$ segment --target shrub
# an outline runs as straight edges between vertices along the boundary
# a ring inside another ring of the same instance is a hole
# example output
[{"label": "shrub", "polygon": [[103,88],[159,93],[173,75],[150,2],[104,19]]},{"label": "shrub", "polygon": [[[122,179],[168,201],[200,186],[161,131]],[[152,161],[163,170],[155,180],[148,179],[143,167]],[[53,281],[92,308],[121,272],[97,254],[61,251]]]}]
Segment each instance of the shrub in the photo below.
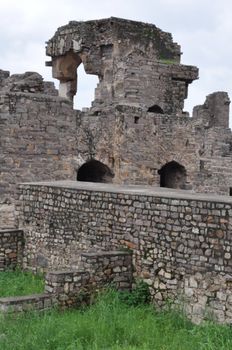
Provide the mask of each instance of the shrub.
[{"label": "shrub", "polygon": [[119,294],[120,298],[120,300],[130,306],[135,306],[144,305],[150,303],[151,299],[151,297],[148,284],[142,280],[138,280],[135,285],[131,292],[122,292]]}]

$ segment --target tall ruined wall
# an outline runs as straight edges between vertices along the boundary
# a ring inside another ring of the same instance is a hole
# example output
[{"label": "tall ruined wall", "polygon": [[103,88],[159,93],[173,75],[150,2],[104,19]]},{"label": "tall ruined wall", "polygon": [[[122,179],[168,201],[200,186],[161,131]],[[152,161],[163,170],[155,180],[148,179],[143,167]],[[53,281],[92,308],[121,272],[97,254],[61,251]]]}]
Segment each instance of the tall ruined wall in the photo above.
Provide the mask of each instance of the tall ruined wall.
[{"label": "tall ruined wall", "polygon": [[[218,92],[208,96],[204,105],[195,107],[192,119],[188,118],[188,114],[183,112],[184,100],[187,96],[188,84],[198,77],[198,68],[180,64],[180,47],[172,41],[171,35],[162,31],[154,25],[116,18],[102,20],[79,22],[72,21],[67,25],[59,28],[53,37],[47,43],[46,54],[52,58],[48,65],[52,66],[53,76],[60,80],[60,95],[70,99],[76,94],[77,68],[82,62],[87,73],[98,75],[99,81],[92,106],[88,112],[82,115],[80,127],[77,131],[78,139],[88,139],[83,152],[79,151],[86,162],[91,157],[103,161],[115,174],[114,183],[129,183],[162,185],[161,172],[166,171],[168,178],[168,170],[161,168],[172,161],[171,167],[178,166],[183,170],[182,179],[176,187],[191,189],[195,191],[229,194],[232,186],[232,177],[230,164],[232,159],[231,145],[232,137],[228,129],[230,100],[225,92]],[[177,175],[175,179],[171,179],[169,183],[176,184],[179,170],[175,170]]]},{"label": "tall ruined wall", "polygon": [[[192,119],[183,110],[184,100],[187,96],[188,84],[198,77],[197,67],[180,65],[180,47],[172,41],[171,35],[162,31],[153,25],[113,18],[104,20],[81,22],[71,22],[66,26],[59,28],[47,45],[47,54],[52,57],[51,63],[54,77],[60,80],[59,96],[52,83],[45,82],[38,73],[30,72],[10,76],[9,72],[0,70],[0,227],[14,227],[14,194],[17,183],[42,180],[79,179],[130,184],[139,184],[177,188],[199,192],[211,192],[221,194],[232,194],[232,134],[228,128],[230,100],[225,92],[217,92],[207,96],[205,105],[195,107]],[[95,74],[99,76],[99,81],[92,107],[84,112],[74,111],[71,101],[76,92],[77,68],[82,62],[88,74]],[[91,177],[78,176],[81,166],[91,160],[96,162]],[[103,167],[96,170],[100,173],[104,167],[108,172],[107,176],[95,176],[96,166]]]},{"label": "tall ruined wall", "polygon": [[222,194],[229,194],[232,187],[232,142],[231,131],[215,121],[212,126],[212,109],[206,114],[207,108],[197,107],[198,113],[193,118],[148,112],[136,107],[121,105],[105,109],[97,115],[94,110],[84,113],[75,111],[67,100],[55,96],[56,91],[49,86],[49,94],[45,94],[43,83],[41,77],[29,74],[25,82],[25,76],[14,77],[4,83],[0,95],[1,146],[0,197],[0,227],[14,226],[13,206],[16,183],[40,180],[76,179],[78,168],[91,158],[96,159],[107,165],[114,175],[114,183],[141,184],[157,186],[161,185],[160,169],[166,164],[174,161],[183,166],[186,172],[183,189],[190,189],[200,192],[212,192]]},{"label": "tall ruined wall", "polygon": [[[55,179],[75,179],[74,174],[72,160],[77,157],[76,138],[76,116],[69,102],[56,96],[57,92],[49,83],[44,83],[41,77],[36,73],[26,73],[23,75],[16,75],[9,77],[3,81],[0,90],[0,146],[1,150],[0,155],[0,202],[1,206],[0,213],[0,227],[12,226],[13,222],[10,211],[7,215],[8,208],[13,210],[14,197],[17,183],[27,181]],[[7,223],[7,216],[10,223]]]},{"label": "tall ruined wall", "polygon": [[[99,159],[110,167],[115,175],[114,183],[139,184],[146,184],[160,187],[161,177],[159,171],[164,165],[174,161],[182,165],[186,171],[185,185],[181,189],[191,189],[197,192],[209,192],[221,194],[229,194],[232,186],[232,147],[232,137],[231,130],[222,126],[216,122],[212,125],[207,125],[212,118],[206,118],[201,114],[192,118],[172,115],[145,112],[141,109],[131,106],[119,105],[97,116],[90,112],[81,117],[81,126],[77,131],[78,139],[83,139],[81,152],[83,161],[87,161],[90,154],[94,158]],[[229,116],[227,112],[227,121]]]}]

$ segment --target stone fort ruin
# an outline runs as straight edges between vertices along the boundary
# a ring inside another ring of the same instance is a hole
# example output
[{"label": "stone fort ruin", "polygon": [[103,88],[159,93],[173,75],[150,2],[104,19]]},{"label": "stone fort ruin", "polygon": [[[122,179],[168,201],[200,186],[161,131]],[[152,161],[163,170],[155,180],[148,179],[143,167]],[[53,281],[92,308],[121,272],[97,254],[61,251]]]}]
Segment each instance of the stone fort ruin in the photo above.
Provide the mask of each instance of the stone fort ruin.
[{"label": "stone fort ruin", "polygon": [[[10,75],[8,71],[0,71],[0,224],[3,239],[0,248],[0,267],[19,260],[25,268],[51,270],[68,268],[78,269],[82,252],[111,251],[127,248],[132,249],[135,274],[149,283],[154,301],[161,303],[168,297],[182,295],[188,300],[189,313],[198,319],[202,318],[207,306],[219,321],[232,322],[231,255],[232,191],[232,135],[229,126],[229,98],[226,92],[216,92],[207,96],[205,103],[194,108],[192,117],[183,110],[188,91],[188,85],[198,78],[198,68],[180,64],[181,51],[179,45],[173,42],[171,34],[162,31],[154,25],[111,17],[107,19],[83,22],[72,22],[58,29],[54,36],[47,42],[46,53],[52,58],[45,64],[52,67],[52,76],[60,81],[59,92],[51,82],[45,82],[37,72]],[[82,63],[87,74],[98,75],[99,81],[91,108],[81,111],[73,109],[73,98],[78,91],[78,68]],[[22,235],[25,242],[22,249]]]}]

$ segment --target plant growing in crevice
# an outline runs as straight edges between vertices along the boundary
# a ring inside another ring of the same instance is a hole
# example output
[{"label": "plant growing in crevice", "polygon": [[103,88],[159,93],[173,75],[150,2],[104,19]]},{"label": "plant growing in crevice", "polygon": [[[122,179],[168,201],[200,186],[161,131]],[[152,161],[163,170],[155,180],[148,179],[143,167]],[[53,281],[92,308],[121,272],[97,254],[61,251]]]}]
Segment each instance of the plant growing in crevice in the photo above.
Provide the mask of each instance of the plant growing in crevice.
[{"label": "plant growing in crevice", "polygon": [[132,306],[136,307],[140,305],[150,304],[151,298],[149,287],[147,283],[142,280],[138,280],[135,285],[131,292],[127,291],[120,292],[119,295],[120,300],[130,306]]}]

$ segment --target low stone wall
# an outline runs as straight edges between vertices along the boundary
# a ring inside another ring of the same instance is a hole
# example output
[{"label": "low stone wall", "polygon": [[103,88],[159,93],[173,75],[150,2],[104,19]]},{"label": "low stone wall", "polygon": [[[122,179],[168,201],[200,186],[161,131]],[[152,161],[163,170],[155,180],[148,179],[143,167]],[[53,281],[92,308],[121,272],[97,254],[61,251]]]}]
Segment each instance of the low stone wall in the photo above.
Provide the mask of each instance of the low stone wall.
[{"label": "low stone wall", "polygon": [[3,229],[5,230],[0,230],[0,271],[3,271],[9,268],[14,268],[17,266],[21,266],[22,264],[23,252],[23,245],[24,247],[23,238],[23,232],[22,230],[12,229]]},{"label": "low stone wall", "polygon": [[64,270],[60,271],[52,271],[47,274],[45,280],[45,292],[49,294],[54,297],[57,301],[58,305],[63,308],[76,306],[81,304],[86,301],[87,295],[89,292],[89,287],[88,289],[89,284],[90,276],[88,272],[82,271],[75,271]]},{"label": "low stone wall", "polygon": [[[129,248],[133,251],[133,261],[135,269],[135,276],[142,278],[149,284],[153,299],[157,303],[161,305],[168,298],[175,298],[185,294],[185,288],[184,281],[199,272],[203,275],[208,274],[215,274],[213,282],[216,287],[220,283],[220,279],[223,274],[232,275],[232,198],[228,197],[193,194],[186,191],[177,191],[159,188],[131,186],[126,187],[114,185],[82,183],[74,182],[54,182],[56,183],[26,184],[19,186],[19,195],[20,203],[17,208],[19,225],[25,227],[25,237],[26,241],[24,261],[25,267],[36,270],[40,261],[46,262],[45,269],[58,269],[71,268],[80,266],[81,254],[95,249],[103,251]],[[196,301],[191,301],[193,307]]]},{"label": "low stone wall", "polygon": [[110,251],[106,252],[96,252],[82,253],[81,260],[81,266],[84,271],[89,271],[90,275],[90,284],[93,286],[97,286],[97,288],[108,286],[114,286],[118,290],[131,290],[132,284],[133,273],[132,268],[132,256],[131,252],[121,251]]},{"label": "low stone wall", "polygon": [[16,313],[29,311],[36,310],[40,311],[41,310],[45,310],[49,309],[56,303],[56,299],[53,299],[51,295],[45,294],[37,294],[33,295],[27,296],[14,297],[0,298],[0,312],[5,313]]},{"label": "low stone wall", "polygon": [[131,290],[132,286],[132,279],[133,275],[132,270],[132,255],[128,252],[113,251],[115,252],[95,252],[82,254],[81,261],[81,268],[84,270],[78,270],[74,271],[70,270],[60,271],[52,271],[47,273],[45,280],[45,292],[51,294],[57,298],[58,305],[62,307],[68,307],[81,304],[89,300],[92,292],[93,294],[98,290],[110,286],[114,287],[118,290]]},{"label": "low stone wall", "polygon": [[130,290],[132,287],[132,257],[131,253],[123,251],[114,251],[112,252],[97,252],[87,253],[82,255],[82,266],[83,270],[73,270],[51,271],[46,274],[45,279],[45,293],[27,296],[17,297],[0,298],[0,312],[11,313],[34,310],[45,310],[55,305],[64,308],[82,305],[84,303],[89,301],[92,295],[101,289],[110,286],[114,287],[118,290]]}]

